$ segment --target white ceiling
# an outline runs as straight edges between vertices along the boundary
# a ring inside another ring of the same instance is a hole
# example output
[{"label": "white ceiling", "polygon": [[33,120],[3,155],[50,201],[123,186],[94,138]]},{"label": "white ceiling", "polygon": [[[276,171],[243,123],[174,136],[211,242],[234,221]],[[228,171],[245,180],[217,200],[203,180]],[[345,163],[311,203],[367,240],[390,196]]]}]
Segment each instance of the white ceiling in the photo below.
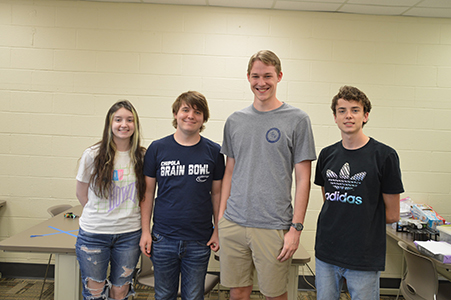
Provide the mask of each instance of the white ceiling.
[{"label": "white ceiling", "polygon": [[400,16],[430,17],[437,18],[451,18],[451,0],[87,0],[90,1],[113,2],[132,3],[146,3],[165,4],[211,6],[220,7],[257,8],[263,9],[284,10],[311,11],[348,13],[377,15]]}]

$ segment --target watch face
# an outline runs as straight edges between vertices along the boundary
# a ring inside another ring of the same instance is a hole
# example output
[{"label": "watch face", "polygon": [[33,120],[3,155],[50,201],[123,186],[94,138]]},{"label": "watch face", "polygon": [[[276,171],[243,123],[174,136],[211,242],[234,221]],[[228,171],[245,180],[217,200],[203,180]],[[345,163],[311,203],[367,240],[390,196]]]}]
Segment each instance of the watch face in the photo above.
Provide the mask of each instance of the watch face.
[{"label": "watch face", "polygon": [[299,231],[303,230],[303,226],[304,227],[302,223],[292,223],[292,226],[298,231]]}]

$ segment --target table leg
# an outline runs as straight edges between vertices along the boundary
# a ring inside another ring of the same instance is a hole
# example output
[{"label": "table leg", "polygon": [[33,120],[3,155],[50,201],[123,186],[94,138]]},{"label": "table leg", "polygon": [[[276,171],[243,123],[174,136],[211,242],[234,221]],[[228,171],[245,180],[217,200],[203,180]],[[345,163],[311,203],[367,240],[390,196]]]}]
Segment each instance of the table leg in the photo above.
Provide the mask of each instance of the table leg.
[{"label": "table leg", "polygon": [[80,286],[80,275],[78,263],[75,255],[67,254],[55,254],[55,285],[54,300],[77,300],[81,299]]},{"label": "table leg", "polygon": [[291,264],[289,271],[288,292],[287,297],[288,295],[288,300],[295,300],[297,299],[298,291],[298,281],[299,269],[299,265]]}]

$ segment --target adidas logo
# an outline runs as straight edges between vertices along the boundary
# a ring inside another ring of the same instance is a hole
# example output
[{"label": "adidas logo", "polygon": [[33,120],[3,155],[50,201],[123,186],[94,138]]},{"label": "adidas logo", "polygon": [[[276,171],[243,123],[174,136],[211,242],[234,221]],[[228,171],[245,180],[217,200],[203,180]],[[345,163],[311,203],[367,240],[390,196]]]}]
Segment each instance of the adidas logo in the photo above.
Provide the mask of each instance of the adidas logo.
[{"label": "adidas logo", "polygon": [[366,172],[361,172],[354,175],[350,177],[351,172],[350,171],[350,167],[348,162],[346,162],[341,169],[338,176],[335,172],[329,169],[326,172],[326,176],[333,187],[337,189],[344,190],[351,190],[360,185],[366,176]]}]

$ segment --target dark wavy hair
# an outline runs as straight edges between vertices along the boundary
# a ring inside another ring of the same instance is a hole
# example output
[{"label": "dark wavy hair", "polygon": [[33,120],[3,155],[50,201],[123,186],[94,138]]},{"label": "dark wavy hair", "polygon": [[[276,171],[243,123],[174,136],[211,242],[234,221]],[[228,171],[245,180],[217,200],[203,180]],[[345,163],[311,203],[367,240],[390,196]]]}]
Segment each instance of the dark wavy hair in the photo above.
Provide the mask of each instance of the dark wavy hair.
[{"label": "dark wavy hair", "polygon": [[106,116],[102,139],[93,146],[99,146],[98,154],[94,159],[94,170],[89,182],[97,197],[107,199],[108,200],[112,186],[114,166],[114,160],[117,149],[116,145],[113,139],[112,124],[114,115],[119,109],[124,108],[130,111],[133,115],[135,130],[130,139],[130,158],[134,168],[136,179],[136,188],[139,201],[143,201],[146,186],[143,171],[143,161],[145,152],[145,148],[141,146],[141,133],[138,115],[132,104],[127,100],[120,100],[113,105],[109,110]]},{"label": "dark wavy hair", "polygon": [[[334,116],[336,116],[336,107],[339,99],[342,99],[348,101],[355,101],[363,105],[364,110],[364,114],[370,112],[372,107],[371,103],[369,99],[362,91],[355,87],[351,86],[342,86],[339,90],[339,92],[333,97],[331,105],[331,108],[333,112]],[[368,122],[364,122],[363,125],[364,125]]]}]

